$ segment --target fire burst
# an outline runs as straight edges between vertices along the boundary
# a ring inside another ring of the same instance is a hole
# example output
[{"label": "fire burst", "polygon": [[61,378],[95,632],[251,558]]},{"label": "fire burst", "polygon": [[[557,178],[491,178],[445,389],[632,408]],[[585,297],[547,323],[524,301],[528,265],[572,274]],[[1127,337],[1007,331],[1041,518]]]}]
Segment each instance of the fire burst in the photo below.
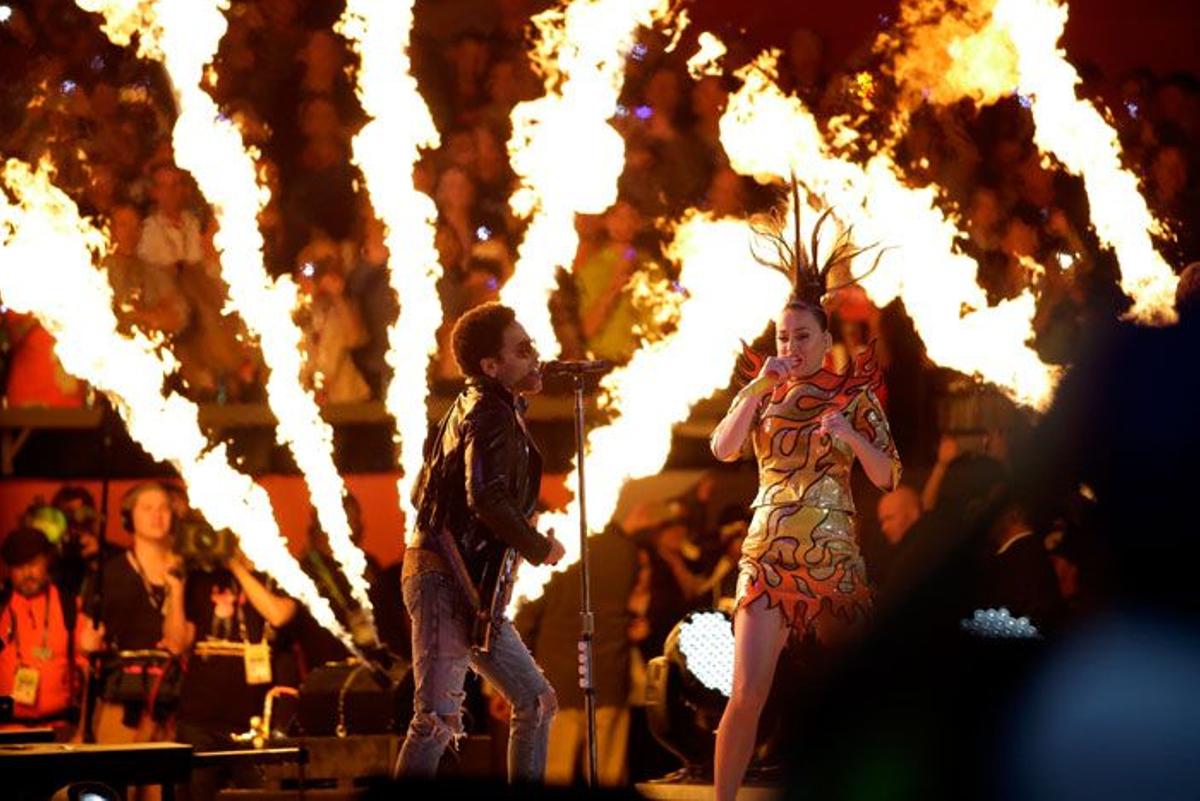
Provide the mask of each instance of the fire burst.
[{"label": "fire burst", "polygon": [[297,286],[287,277],[273,282],[263,267],[263,240],[256,221],[270,195],[258,182],[253,155],[246,150],[235,124],[221,117],[217,106],[201,86],[204,73],[226,29],[222,0],[161,0],[154,2],[78,0],[80,8],[103,14],[105,32],[116,45],[128,45],[134,32],[139,34],[140,54],[161,60],[171,80],[179,110],[172,138],[178,164],[191,173],[214,210],[219,226],[214,242],[221,255],[222,276],[230,288],[230,305],[257,338],[269,370],[267,383],[268,401],[278,422],[277,438],[289,447],[306,481],[321,526],[327,533],[332,552],[348,579],[354,598],[370,619],[371,605],[365,578],[366,558],[353,543],[342,500],[345,490],[332,458],[332,429],[322,418],[314,397],[299,383],[302,370],[301,332],[290,316],[297,305]]},{"label": "fire burst", "polygon": [[389,348],[387,360],[393,371],[386,395],[387,408],[397,424],[400,465],[399,496],[410,536],[416,528],[410,493],[422,461],[422,447],[427,434],[428,369],[430,356],[437,348],[436,332],[442,320],[442,309],[436,285],[442,271],[435,246],[437,209],[430,198],[413,187],[412,171],[421,147],[437,147],[438,134],[411,72],[407,49],[413,18],[412,3],[392,0],[350,0],[338,28],[359,53],[358,92],[364,109],[372,118],[354,139],[354,159],[363,171],[374,208],[387,228],[390,284],[402,302],[401,314],[388,331]]},{"label": "fire burst", "polygon": [[508,144],[512,168],[521,181],[509,202],[516,216],[531,219],[518,252],[517,270],[502,291],[502,301],[513,307],[543,354],[556,357],[560,349],[550,319],[548,305],[558,266],[570,267],[578,246],[575,213],[598,214],[616,202],[617,181],[624,167],[625,142],[609,121],[617,111],[617,102],[624,80],[624,60],[638,26],[648,26],[668,13],[668,0],[575,0],[564,9],[550,9],[533,19],[541,36],[531,55],[544,80],[546,96],[516,105],[512,113],[513,132]]},{"label": "fire burst", "polygon": [[964,8],[936,0],[907,3],[903,11],[906,24],[900,35],[884,39],[885,48],[895,51],[893,70],[908,107],[926,97],[933,103],[952,103],[966,96],[983,105],[1018,92],[1027,100],[1034,122],[1034,139],[1041,152],[1052,156],[1070,172],[1082,177],[1097,237],[1114,250],[1121,268],[1121,287],[1134,300],[1130,316],[1143,323],[1166,323],[1175,320],[1174,295],[1177,278],[1153,245],[1150,236],[1163,233],[1139,191],[1136,176],[1121,166],[1121,151],[1116,133],[1093,104],[1075,95],[1081,78],[1058,46],[1069,12],[1054,0],[975,0]]},{"label": "fire burst", "polygon": [[103,234],[81,218],[73,202],[52,184],[50,167],[44,162],[35,173],[23,162],[12,160],[6,164],[2,175],[16,202],[0,191],[0,290],[8,307],[34,315],[56,338],[56,354],[66,370],[93,385],[110,399],[133,437],[153,458],[170,463],[186,481],[190,501],[214,527],[234,530],[240,546],[256,566],[274,576],[284,590],[306,606],[318,622],[351,646],[351,641],[337,621],[330,606],[290,554],[276,524],[267,493],[249,477],[231,468],[224,443],[211,446],[199,426],[197,405],[178,394],[163,395],[162,387],[176,365],[140,332],[128,337],[119,333],[106,273],[93,268],[93,257],[100,258],[108,247]]},{"label": "fire burst", "polygon": [[1135,301],[1129,315],[1142,322],[1171,322],[1175,320],[1174,295],[1178,279],[1153,246],[1149,235],[1161,231],[1138,190],[1136,177],[1121,166],[1117,135],[1092,104],[1077,97],[1074,90],[1081,78],[1056,45],[1064,30],[1068,10],[1052,0],[998,0],[994,13],[997,21],[1014,43],[1018,56],[1020,91],[1032,98],[1031,110],[1035,121],[1034,139],[1041,150],[1054,155],[1067,169],[1083,178],[1094,226],[1101,241],[1114,249],[1121,267],[1121,287]]},{"label": "fire burst", "polygon": [[864,167],[832,156],[815,120],[799,99],[787,97],[775,83],[775,57],[767,53],[738,74],[745,83],[730,100],[721,124],[721,139],[734,170],[764,181],[786,179],[793,174],[826,205],[832,206],[841,221],[854,227],[856,239],[894,248],[861,284],[876,305],[883,306],[899,295],[925,345],[930,358],[939,364],[994,383],[1019,402],[1042,409],[1049,402],[1059,371],[1043,363],[1026,343],[1031,339],[1035,302],[1031,291],[990,308],[976,280],[977,264],[954,249],[957,227],[936,207],[934,189],[906,187],[888,153],[876,153]]}]

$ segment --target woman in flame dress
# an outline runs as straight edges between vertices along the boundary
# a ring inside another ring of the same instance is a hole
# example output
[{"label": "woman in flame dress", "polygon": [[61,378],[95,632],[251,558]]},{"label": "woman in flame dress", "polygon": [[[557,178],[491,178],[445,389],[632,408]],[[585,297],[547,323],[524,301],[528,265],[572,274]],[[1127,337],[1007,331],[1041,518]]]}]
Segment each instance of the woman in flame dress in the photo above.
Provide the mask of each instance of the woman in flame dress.
[{"label": "woman in flame dress", "polygon": [[847,642],[859,635],[870,615],[871,592],[855,535],[850,473],[856,458],[874,484],[888,491],[896,486],[902,468],[877,393],[882,382],[870,351],[841,376],[824,368],[832,342],[826,313],[821,305],[830,268],[865,251],[850,245],[849,230],[841,234],[821,268],[816,265],[819,234],[830,213],[826,210],[814,228],[810,252],[804,253],[799,238],[799,192],[792,188],[796,235],[794,246],[775,232],[755,231],[774,246],[776,259],[761,260],[788,273],[794,289],[775,322],[777,356],[756,359],[757,375],[737,396],[710,439],[715,457],[731,462],[753,451],[758,464],[759,488],[740,564],[734,625],[735,647],[733,691],[716,735],[715,801],[733,801],[754,749],[759,718],[770,690],[778,659],[790,636],[811,637],[825,647]]}]

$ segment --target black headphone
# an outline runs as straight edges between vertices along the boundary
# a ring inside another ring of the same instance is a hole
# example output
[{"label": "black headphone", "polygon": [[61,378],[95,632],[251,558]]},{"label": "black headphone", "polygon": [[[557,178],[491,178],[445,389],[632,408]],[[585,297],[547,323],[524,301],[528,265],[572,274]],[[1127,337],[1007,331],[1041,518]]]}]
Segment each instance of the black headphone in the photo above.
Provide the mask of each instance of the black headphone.
[{"label": "black headphone", "polygon": [[132,511],[138,497],[144,492],[150,489],[158,489],[171,496],[166,486],[157,481],[147,481],[138,484],[127,490],[122,499],[120,507],[120,518],[123,529],[130,534],[134,534],[134,527]]}]

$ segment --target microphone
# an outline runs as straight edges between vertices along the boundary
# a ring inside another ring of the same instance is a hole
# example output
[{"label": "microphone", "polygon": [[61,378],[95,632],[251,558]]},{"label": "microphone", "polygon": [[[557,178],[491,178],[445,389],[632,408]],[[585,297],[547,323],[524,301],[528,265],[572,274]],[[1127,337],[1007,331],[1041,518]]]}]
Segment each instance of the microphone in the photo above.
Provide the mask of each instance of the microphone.
[{"label": "microphone", "polygon": [[555,360],[543,363],[540,370],[543,377],[560,376],[560,375],[573,376],[593,374],[606,372],[613,366],[611,361],[601,359],[599,360]]},{"label": "microphone", "polygon": [[785,375],[777,370],[769,370],[763,375],[752,380],[746,385],[741,392],[748,396],[755,396],[764,394],[773,389],[776,385]]}]

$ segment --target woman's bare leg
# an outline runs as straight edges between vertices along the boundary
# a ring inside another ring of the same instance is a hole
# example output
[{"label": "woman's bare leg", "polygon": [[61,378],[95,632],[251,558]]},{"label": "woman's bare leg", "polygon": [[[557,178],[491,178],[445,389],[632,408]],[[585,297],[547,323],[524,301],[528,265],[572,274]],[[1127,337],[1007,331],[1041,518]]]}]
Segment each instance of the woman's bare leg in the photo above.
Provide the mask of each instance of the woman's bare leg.
[{"label": "woman's bare leg", "polygon": [[714,788],[716,801],[733,801],[747,769],[755,746],[760,715],[769,695],[777,662],[789,635],[780,609],[768,609],[766,598],[761,598],[748,606],[737,609],[735,617],[735,652],[732,694],[719,725],[716,739]]}]

